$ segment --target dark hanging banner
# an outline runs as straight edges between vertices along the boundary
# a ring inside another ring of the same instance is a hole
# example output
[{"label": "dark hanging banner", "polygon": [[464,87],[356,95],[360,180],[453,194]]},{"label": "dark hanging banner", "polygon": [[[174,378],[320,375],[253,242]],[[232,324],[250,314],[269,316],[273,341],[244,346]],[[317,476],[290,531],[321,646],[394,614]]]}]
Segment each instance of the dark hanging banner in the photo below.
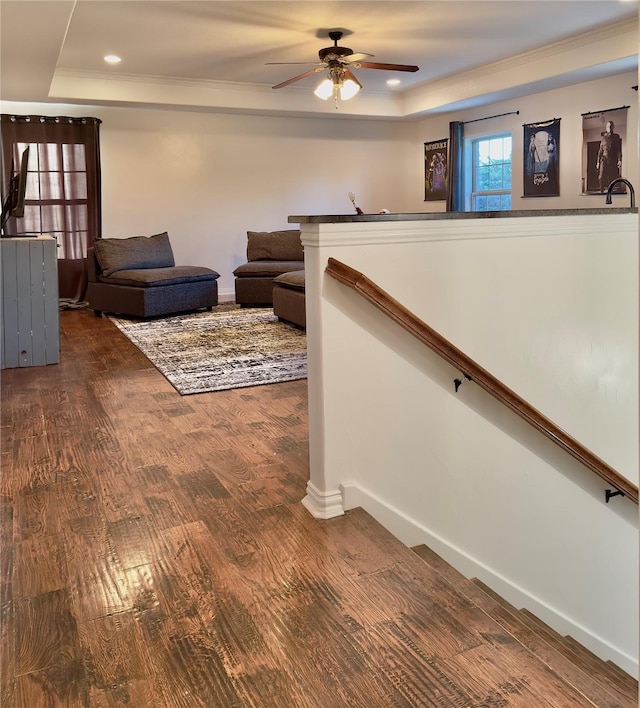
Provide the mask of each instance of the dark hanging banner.
[{"label": "dark hanging banner", "polygon": [[[582,194],[605,193],[612,180],[624,176],[623,153],[626,147],[627,121],[628,105],[617,108],[582,114]],[[625,183],[620,183],[614,188],[613,193],[626,193]]]},{"label": "dark hanging banner", "polygon": [[523,125],[524,133],[523,143],[524,147],[523,176],[523,197],[550,197],[559,196],[560,118],[555,118],[547,121]]},{"label": "dark hanging banner", "polygon": [[447,197],[447,176],[448,154],[448,137],[437,141],[428,142],[424,142],[425,173],[425,201],[445,200]]}]

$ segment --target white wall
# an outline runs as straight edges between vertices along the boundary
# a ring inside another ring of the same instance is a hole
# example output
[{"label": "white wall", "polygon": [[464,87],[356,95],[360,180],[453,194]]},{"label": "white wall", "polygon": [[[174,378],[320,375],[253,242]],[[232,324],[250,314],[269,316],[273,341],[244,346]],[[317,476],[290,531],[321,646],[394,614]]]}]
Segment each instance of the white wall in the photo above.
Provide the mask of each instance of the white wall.
[{"label": "white wall", "polygon": [[[638,93],[630,87],[639,84],[636,71],[556,90],[544,92],[468,110],[428,117],[411,127],[412,133],[407,189],[411,199],[407,212],[436,212],[445,210],[445,201],[424,202],[424,163],[416,158],[422,154],[423,143],[448,137],[450,120],[469,121],[519,110],[518,115],[511,115],[465,124],[465,139],[505,131],[511,132],[513,139],[513,167],[512,210],[604,207],[604,197],[600,195],[582,195],[582,113],[597,111],[628,105],[626,139],[623,148],[622,176],[628,178],[637,190],[639,186],[638,145]],[[541,122],[560,117],[560,197],[523,198],[522,176],[523,172],[523,124]],[[629,195],[614,198],[614,206],[629,206]]]},{"label": "white wall", "polygon": [[[307,213],[354,213],[347,194],[353,190],[363,210],[376,211],[385,207],[398,212],[405,208],[403,164],[403,126],[389,122],[350,120],[285,118],[126,108],[14,103],[4,102],[1,110],[6,113],[90,116],[102,118],[101,139],[103,215],[103,237],[123,237],[169,231],[177,262],[209,266],[222,274],[219,283],[221,298],[234,299],[232,270],[246,259],[246,231],[297,228],[287,223],[288,215]],[[312,164],[313,171],[302,166]]]},{"label": "white wall", "polygon": [[[466,135],[509,129],[513,132],[514,209],[602,206],[602,196],[580,196],[582,133],[580,113],[630,104],[623,173],[638,185],[637,140],[637,93],[630,88],[638,82],[634,73],[623,75],[452,114],[444,114],[412,122],[258,116],[131,108],[2,102],[2,112],[101,117],[101,144],[103,188],[103,236],[147,235],[168,229],[178,262],[206,265],[221,272],[219,284],[221,299],[233,299],[233,269],[245,259],[246,231],[287,228],[288,215],[354,213],[347,192],[353,191],[361,208],[370,214],[386,208],[394,212],[444,211],[445,202],[424,202],[423,142],[448,136],[448,120],[467,120],[517,110],[521,114],[466,125]],[[520,199],[522,170],[522,123],[561,117],[560,198]],[[626,205],[626,197],[616,197],[616,205]]]},{"label": "white wall", "polygon": [[561,633],[570,635],[596,653],[635,674],[638,660],[638,507],[622,497],[605,504],[605,483],[557,448],[471,382],[465,382],[456,394],[453,381],[462,375],[362,299],[323,272],[331,256],[360,271],[634,483],[638,483],[638,261],[637,214],[337,224],[302,224],[306,252],[309,373],[311,479],[305,504],[316,516],[333,515],[360,505],[408,545],[426,543],[469,577],[479,577],[518,607],[527,607]]}]

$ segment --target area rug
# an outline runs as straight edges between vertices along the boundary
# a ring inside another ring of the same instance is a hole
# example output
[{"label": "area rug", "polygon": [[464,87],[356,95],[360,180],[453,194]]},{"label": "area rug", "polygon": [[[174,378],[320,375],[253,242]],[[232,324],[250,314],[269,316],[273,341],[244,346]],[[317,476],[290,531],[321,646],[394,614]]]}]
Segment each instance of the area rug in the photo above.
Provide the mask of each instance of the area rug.
[{"label": "area rug", "polygon": [[143,321],[111,316],[111,320],[126,337],[139,348],[180,394],[185,395],[304,379],[307,375],[306,344],[305,332],[278,319],[271,308],[241,308],[235,305],[218,305],[213,311]]}]

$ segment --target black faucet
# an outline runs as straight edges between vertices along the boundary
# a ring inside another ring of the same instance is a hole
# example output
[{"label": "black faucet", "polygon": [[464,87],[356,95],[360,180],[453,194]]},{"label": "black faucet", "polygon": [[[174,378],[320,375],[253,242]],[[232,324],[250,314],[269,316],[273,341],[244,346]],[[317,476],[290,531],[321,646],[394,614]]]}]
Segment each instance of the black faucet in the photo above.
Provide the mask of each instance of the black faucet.
[{"label": "black faucet", "polygon": [[615,178],[609,185],[607,191],[606,202],[607,206],[612,204],[612,193],[614,186],[618,183],[622,183],[626,184],[629,188],[630,194],[630,207],[633,208],[635,207],[635,192],[633,187],[630,181],[624,178]]}]

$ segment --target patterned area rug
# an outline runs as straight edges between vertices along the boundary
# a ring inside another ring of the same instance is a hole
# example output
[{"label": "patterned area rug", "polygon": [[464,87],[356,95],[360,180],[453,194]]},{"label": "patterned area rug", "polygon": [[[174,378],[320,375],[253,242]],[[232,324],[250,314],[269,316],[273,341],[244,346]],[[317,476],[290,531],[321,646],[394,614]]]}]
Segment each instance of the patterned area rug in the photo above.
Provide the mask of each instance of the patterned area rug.
[{"label": "patterned area rug", "polygon": [[111,317],[111,321],[135,344],[182,395],[200,393],[303,379],[307,377],[306,336],[304,331],[278,320],[271,308],[241,308],[234,304],[218,306],[212,311],[145,321]]}]

